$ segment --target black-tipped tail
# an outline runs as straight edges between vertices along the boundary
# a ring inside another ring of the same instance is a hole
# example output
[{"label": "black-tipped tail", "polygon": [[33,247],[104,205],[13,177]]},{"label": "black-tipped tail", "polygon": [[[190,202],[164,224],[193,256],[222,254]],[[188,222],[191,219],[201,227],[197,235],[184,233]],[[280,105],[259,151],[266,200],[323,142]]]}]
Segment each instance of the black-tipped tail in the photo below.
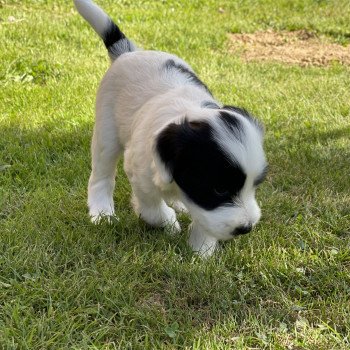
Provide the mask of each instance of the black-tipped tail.
[{"label": "black-tipped tail", "polygon": [[114,60],[124,53],[129,52],[137,50],[135,46],[131,41],[129,41],[119,28],[109,17],[106,13],[91,0],[74,0],[75,5],[78,11],[81,15],[92,27],[102,39],[108,51],[110,57],[112,61]]},{"label": "black-tipped tail", "polygon": [[118,57],[124,53],[129,52],[135,51],[136,48],[133,43],[132,43],[112,20],[110,20],[107,28],[103,35],[103,40],[108,52],[111,59],[114,60]]}]

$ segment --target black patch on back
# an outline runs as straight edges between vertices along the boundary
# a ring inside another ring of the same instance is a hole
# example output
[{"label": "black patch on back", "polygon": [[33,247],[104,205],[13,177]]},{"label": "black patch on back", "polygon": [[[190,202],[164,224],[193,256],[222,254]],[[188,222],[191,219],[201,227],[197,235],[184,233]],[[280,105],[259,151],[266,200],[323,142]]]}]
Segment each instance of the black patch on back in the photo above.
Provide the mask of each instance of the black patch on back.
[{"label": "black patch on back", "polygon": [[[246,176],[239,164],[232,162],[225,154],[215,140],[212,126],[205,121],[190,122],[185,119],[181,124],[170,124],[158,137],[156,147],[160,157],[163,162],[172,175],[174,180],[177,184],[188,197],[191,200],[199,206],[207,210],[212,210],[221,206],[234,204],[235,197],[244,185]],[[230,124],[229,130],[232,130],[234,124]],[[236,138],[235,133],[231,137]]]},{"label": "black patch on back", "polygon": [[167,70],[175,70],[186,76],[187,80],[193,84],[202,87],[211,95],[212,95],[210,91],[206,85],[196,76],[196,74],[184,66],[180,64],[174,63],[176,62],[172,59],[168,59],[164,64],[164,68]]},{"label": "black patch on back", "polygon": [[239,114],[246,118],[254,125],[263,133],[264,131],[264,129],[261,123],[250,114],[246,109],[237,107],[235,106],[225,105],[221,108]]},{"label": "black patch on back", "polygon": [[103,40],[105,45],[107,49],[112,46],[118,41],[123,39],[126,38],[124,34],[125,33],[122,33],[117,25],[112,21],[110,21],[110,22],[105,33],[104,34]]}]

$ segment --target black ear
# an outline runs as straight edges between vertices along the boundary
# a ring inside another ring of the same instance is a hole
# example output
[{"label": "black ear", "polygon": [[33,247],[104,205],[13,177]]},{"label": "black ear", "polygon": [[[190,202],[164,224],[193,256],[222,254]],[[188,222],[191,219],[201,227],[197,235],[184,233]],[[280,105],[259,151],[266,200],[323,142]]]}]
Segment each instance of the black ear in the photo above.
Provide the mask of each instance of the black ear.
[{"label": "black ear", "polygon": [[244,117],[250,121],[263,135],[264,133],[264,128],[262,124],[246,110],[246,109],[234,106],[226,105],[225,104],[222,108],[222,109],[230,111],[234,113],[236,113]]},{"label": "black ear", "polygon": [[252,118],[252,117],[246,109],[235,106],[227,105],[225,105],[221,108],[223,109],[231,111],[241,115],[247,118]]},{"label": "black ear", "polygon": [[172,182],[172,176],[178,152],[179,152],[178,147],[178,140],[179,136],[178,135],[181,129],[181,125],[173,123],[167,126],[166,128],[161,131],[157,137],[156,142],[156,151],[159,157],[165,168],[164,170],[168,172],[167,176]]},{"label": "black ear", "polygon": [[186,118],[180,124],[172,123],[170,124],[159,133],[156,139],[156,143],[155,148],[160,160],[168,174],[167,178],[172,181],[175,168],[178,162],[181,161],[182,156],[187,149],[200,138],[203,133],[203,131],[207,129],[208,125],[205,121],[193,121],[189,122]]}]

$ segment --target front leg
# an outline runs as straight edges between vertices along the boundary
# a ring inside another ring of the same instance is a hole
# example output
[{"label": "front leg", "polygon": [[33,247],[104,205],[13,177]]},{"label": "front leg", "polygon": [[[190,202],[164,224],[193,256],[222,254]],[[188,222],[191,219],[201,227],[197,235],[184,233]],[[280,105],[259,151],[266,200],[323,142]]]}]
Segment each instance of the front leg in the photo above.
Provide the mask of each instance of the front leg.
[{"label": "front leg", "polygon": [[214,253],[216,249],[219,241],[215,238],[206,234],[205,230],[200,226],[192,222],[190,235],[189,240],[189,244],[194,251],[204,258],[208,258]]},{"label": "front leg", "polygon": [[153,175],[149,168],[149,164],[150,160],[145,155],[143,149],[140,155],[139,145],[132,147],[129,144],[124,155],[124,168],[132,188],[132,203],[135,213],[148,224],[152,226],[165,228],[168,233],[173,234],[177,233],[181,231],[180,225],[177,220],[175,210],[169,207],[163,199],[162,191],[157,187],[153,181]]}]

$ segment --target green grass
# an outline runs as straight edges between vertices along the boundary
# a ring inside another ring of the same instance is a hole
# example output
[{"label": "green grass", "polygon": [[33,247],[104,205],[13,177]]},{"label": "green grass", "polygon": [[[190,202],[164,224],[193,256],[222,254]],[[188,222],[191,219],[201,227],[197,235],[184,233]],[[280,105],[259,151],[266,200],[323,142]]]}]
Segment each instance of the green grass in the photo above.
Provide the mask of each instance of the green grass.
[{"label": "green grass", "polygon": [[98,83],[109,64],[102,43],[74,10],[71,1],[35,0],[0,0],[0,349],[318,349],[348,349],[350,345],[350,92],[350,68],[335,64],[325,68],[289,66],[271,63],[246,63],[228,52],[227,33],[272,29],[279,30],[307,29],[326,36],[332,41],[348,45],[350,38],[350,6],[347,0],[220,1],[99,1],[133,40],[145,48],[165,50],[179,55],[190,63],[220,101],[245,107],[257,115],[266,126],[266,150],[271,170],[267,180],[257,192],[264,213],[260,225],[249,235],[229,242],[211,259],[202,261],[192,254],[186,244],[186,231],[190,220],[184,215],[180,216],[183,232],[179,238],[170,238],[160,230],[152,230],[136,218],[129,205],[130,188],[120,164],[115,199],[120,221],[96,226],[90,224],[86,207],[86,188],[90,165],[89,147],[93,124],[94,99]]}]

